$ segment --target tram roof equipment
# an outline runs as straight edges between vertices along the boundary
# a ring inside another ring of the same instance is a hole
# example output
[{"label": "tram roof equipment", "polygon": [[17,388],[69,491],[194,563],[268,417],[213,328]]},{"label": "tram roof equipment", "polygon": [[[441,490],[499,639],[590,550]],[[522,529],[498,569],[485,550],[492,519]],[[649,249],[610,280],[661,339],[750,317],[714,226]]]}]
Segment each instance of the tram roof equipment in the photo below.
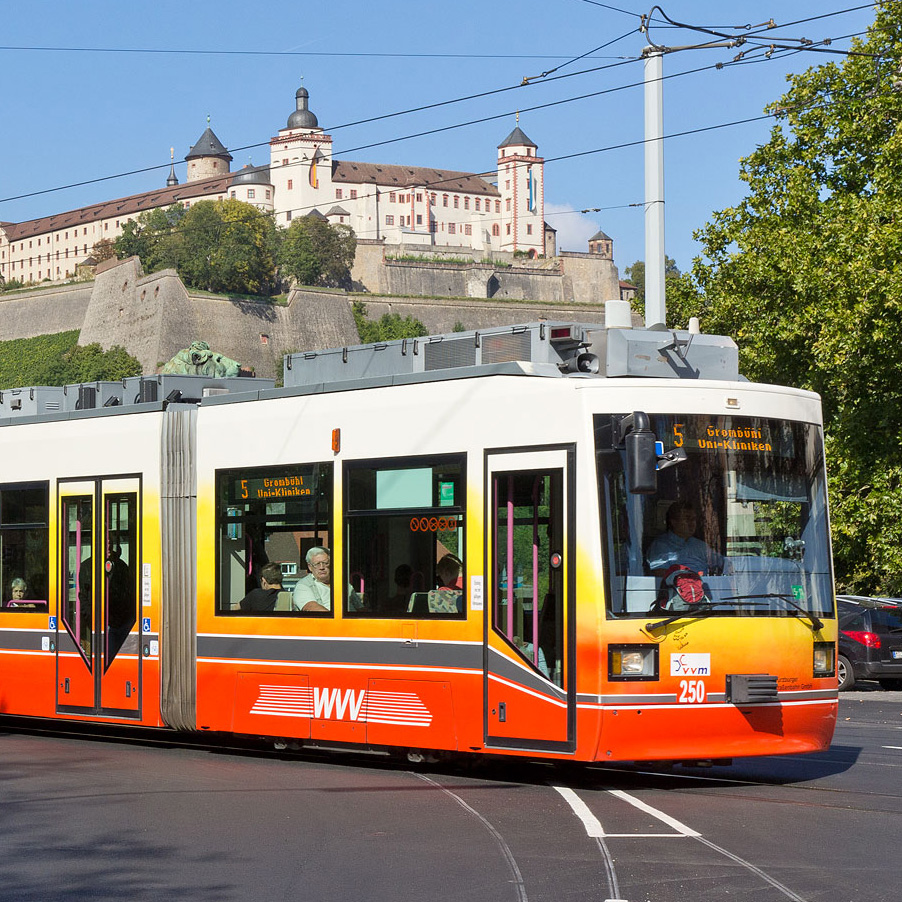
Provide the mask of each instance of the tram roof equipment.
[{"label": "tram roof equipment", "polygon": [[284,388],[275,388],[275,380],[243,377],[220,378],[196,375],[154,375],[61,386],[40,386],[0,390],[0,426],[49,418],[61,419],[166,409],[170,404],[213,404],[337,390],[504,374],[555,377],[694,379],[745,381],[738,373],[738,347],[729,337],[703,334],[695,330],[654,330],[558,321],[544,321],[290,354],[283,359]]}]

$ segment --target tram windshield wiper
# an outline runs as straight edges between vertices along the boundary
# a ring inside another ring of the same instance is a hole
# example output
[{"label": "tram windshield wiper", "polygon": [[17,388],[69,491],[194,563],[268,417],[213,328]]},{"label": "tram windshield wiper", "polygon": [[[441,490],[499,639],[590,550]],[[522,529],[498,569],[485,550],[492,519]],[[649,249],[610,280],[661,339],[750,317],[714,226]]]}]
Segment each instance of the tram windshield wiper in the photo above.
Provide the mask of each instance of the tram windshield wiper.
[{"label": "tram windshield wiper", "polygon": [[666,626],[678,620],[689,618],[706,617],[716,613],[714,606],[720,602],[708,602],[699,604],[680,612],[676,612],[669,617],[659,621],[646,623],[645,629],[650,631],[656,629]]},{"label": "tram windshield wiper", "polygon": [[818,631],[822,629],[824,625],[820,618],[811,612],[799,605],[794,596],[786,593],[763,593],[738,596],[727,596],[723,600],[745,601],[755,599],[779,599],[785,602],[796,615],[806,618],[810,621],[813,630]]}]

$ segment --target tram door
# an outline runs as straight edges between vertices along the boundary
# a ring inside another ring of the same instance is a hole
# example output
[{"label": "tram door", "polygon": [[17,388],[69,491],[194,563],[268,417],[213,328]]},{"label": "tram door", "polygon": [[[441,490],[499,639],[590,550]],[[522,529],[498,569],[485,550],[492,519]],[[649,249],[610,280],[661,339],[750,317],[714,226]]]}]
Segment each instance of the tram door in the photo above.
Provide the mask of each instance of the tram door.
[{"label": "tram door", "polygon": [[57,538],[58,593],[57,654],[57,706],[59,711],[135,718],[140,717],[141,677],[139,598],[140,548],[140,482],[138,478],[110,478],[59,484]]},{"label": "tram door", "polygon": [[574,617],[575,560],[573,550],[573,448],[569,446],[546,450],[499,452],[487,454],[486,580],[485,729],[486,743],[492,746],[560,750],[571,749],[575,740]]}]

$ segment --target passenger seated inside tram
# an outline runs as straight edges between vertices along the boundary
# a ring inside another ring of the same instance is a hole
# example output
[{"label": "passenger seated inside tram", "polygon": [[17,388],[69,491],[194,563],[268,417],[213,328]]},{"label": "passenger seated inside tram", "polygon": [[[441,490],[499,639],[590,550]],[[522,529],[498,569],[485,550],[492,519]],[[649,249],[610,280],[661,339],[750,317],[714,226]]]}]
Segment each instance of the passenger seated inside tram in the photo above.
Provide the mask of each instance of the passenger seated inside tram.
[{"label": "passenger seated inside tram", "polygon": [[[28,611],[31,610],[45,610],[47,605],[46,600],[35,600],[29,597],[30,594],[26,580],[18,576],[11,581],[8,600],[2,605],[6,609],[11,609]],[[38,583],[39,585],[44,582],[39,576]]]},{"label": "passenger seated inside tram", "polygon": [[389,614],[399,614],[407,611],[412,590],[413,570],[409,564],[400,564],[394,571],[394,581],[396,589],[395,594],[386,600],[381,607],[380,613]]},{"label": "passenger seated inside tram", "polygon": [[717,572],[724,572],[728,570],[728,563],[724,557],[694,535],[697,528],[697,514],[693,504],[683,501],[675,501],[667,510],[666,519],[667,531],[653,540],[647,552],[648,567],[653,575],[663,577],[673,565],[680,564],[704,576]]},{"label": "passenger seated inside tram", "polygon": [[260,587],[252,589],[240,602],[239,606],[242,612],[270,612],[275,611],[279,593],[283,591],[281,566],[277,563],[267,563],[260,569]]},{"label": "passenger seated inside tram", "polygon": [[[317,612],[330,611],[332,607],[331,564],[331,553],[329,549],[315,545],[307,551],[306,561],[309,573],[297,582],[293,591],[293,609],[304,612]],[[351,611],[362,611],[364,607],[363,601],[350,584],[348,584],[348,603]]]},{"label": "passenger seated inside tram", "polygon": [[436,574],[440,583],[439,587],[428,592],[427,597],[428,609],[430,613],[461,613],[463,609],[463,594],[461,582],[462,570],[462,562],[454,554],[447,554],[438,561],[436,568]]}]

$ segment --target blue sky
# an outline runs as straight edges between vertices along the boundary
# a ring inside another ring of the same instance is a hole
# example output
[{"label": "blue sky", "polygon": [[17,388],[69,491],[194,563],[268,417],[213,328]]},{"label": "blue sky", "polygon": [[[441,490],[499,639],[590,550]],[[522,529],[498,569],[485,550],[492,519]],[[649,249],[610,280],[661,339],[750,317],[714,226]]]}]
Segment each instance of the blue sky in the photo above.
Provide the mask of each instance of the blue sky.
[{"label": "blue sky", "polygon": [[[5,75],[0,107],[4,138],[0,143],[0,221],[21,221],[164,185],[172,146],[184,180],[184,156],[211,120],[213,130],[234,156],[233,168],[268,162],[268,140],[284,126],[302,77],[320,124],[333,135],[336,158],[484,172],[496,166],[496,148],[515,125],[515,118],[546,160],[546,218],[558,231],[561,248],[586,251],[586,239],[600,228],[614,239],[615,261],[621,270],[644,256],[643,147],[643,103],[640,16],[652,7],[624,0],[457,0],[453,4],[411,0],[237,3],[232,0],[158,0],[153,4],[100,0],[33,0],[4,4],[0,57]],[[738,49],[685,50],[664,57],[664,135],[755,118],[786,90],[786,76],[841,57],[811,52],[752,56],[750,63],[714,68],[735,59]],[[683,269],[699,251],[691,235],[717,211],[742,198],[738,161],[767,139],[772,121],[762,120],[665,140],[666,249]],[[768,35],[779,40],[833,38],[832,50],[849,47],[848,34],[862,33],[873,20],[873,9],[851,0],[733,3],[675,0],[660,7],[673,21],[725,30],[775,19],[779,27]],[[650,34],[656,43],[683,47],[709,39],[696,31],[666,26],[658,12]],[[156,166],[164,168],[117,178],[108,177]],[[439,103],[438,108],[409,113],[416,108]]]}]

